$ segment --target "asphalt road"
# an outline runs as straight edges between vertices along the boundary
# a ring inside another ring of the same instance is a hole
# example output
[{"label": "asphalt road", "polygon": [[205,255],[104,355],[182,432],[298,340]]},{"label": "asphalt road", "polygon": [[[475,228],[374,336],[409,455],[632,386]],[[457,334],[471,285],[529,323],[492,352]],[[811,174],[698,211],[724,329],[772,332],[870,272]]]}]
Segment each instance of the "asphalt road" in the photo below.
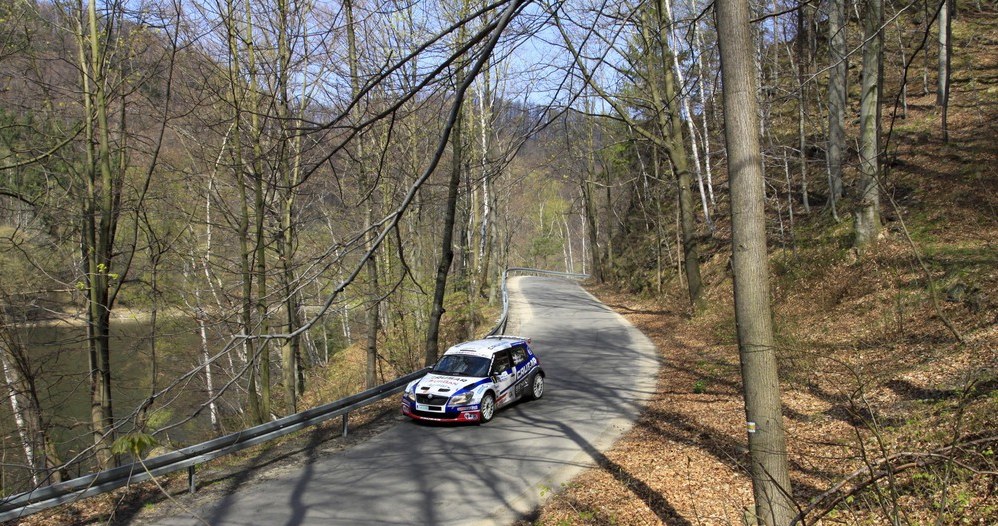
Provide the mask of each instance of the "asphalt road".
[{"label": "asphalt road", "polygon": [[432,425],[403,421],[368,441],[306,465],[292,475],[244,488],[198,511],[201,520],[180,516],[159,523],[172,526],[201,524],[222,525],[476,525],[509,524],[530,511],[579,472],[602,459],[601,453],[631,426],[645,400],[653,393],[658,364],[653,344],[625,320],[570,281],[553,278],[523,277],[510,280],[511,322],[506,333],[529,337],[547,375],[546,392],[541,400],[515,404],[500,411],[492,422],[481,426]]}]

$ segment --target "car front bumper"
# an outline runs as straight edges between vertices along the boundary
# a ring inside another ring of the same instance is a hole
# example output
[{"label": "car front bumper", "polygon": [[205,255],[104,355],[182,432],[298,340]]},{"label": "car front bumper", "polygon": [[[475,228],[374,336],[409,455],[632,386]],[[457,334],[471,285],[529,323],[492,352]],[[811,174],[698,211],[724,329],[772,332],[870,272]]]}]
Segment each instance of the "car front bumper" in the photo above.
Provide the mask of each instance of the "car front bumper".
[{"label": "car front bumper", "polygon": [[402,405],[402,414],[415,420],[437,422],[477,422],[481,420],[481,415],[477,405],[456,408],[446,407],[444,412],[440,412],[420,411],[415,408],[415,404],[403,398]]}]

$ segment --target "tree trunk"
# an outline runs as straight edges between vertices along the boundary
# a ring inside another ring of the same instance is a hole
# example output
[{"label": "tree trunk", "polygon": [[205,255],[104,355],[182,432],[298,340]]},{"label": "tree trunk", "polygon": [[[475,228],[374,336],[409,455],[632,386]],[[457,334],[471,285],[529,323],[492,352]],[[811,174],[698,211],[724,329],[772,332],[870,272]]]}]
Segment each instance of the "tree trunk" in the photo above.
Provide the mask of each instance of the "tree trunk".
[{"label": "tree trunk", "polygon": [[[796,47],[797,85],[799,92],[797,99],[798,119],[798,154],[801,176],[801,194],[802,204],[805,212],[810,212],[810,207],[808,187],[808,166],[806,148],[806,132],[807,112],[806,101],[808,97],[808,87],[807,78],[812,55],[811,41],[812,11],[805,5],[801,5],[797,15],[797,38]],[[792,190],[789,186],[790,182],[788,180],[788,194]]]},{"label": "tree trunk", "polygon": [[603,283],[606,278],[604,274],[603,263],[600,256],[597,222],[597,213],[593,193],[593,184],[585,177],[580,183],[580,192],[582,200],[586,230],[586,236],[589,240],[590,272],[595,280],[599,283]]},{"label": "tree trunk", "polygon": [[[434,294],[428,326],[425,347],[425,365],[430,366],[437,361],[439,354],[439,327],[442,316],[445,311],[443,303],[446,292],[447,277],[454,257],[453,242],[453,236],[456,219],[457,197],[460,184],[462,179],[463,139],[463,112],[458,112],[451,133],[452,160],[451,173],[448,183],[448,191],[445,208],[443,231],[441,241],[441,254],[436,273]],[[456,85],[461,85],[463,81],[460,68],[457,73]]]},{"label": "tree trunk", "polygon": [[[596,147],[594,133],[594,123],[592,118],[585,118],[587,148],[584,174],[580,181],[580,189],[587,228],[587,233],[590,241],[589,246],[591,257],[591,273],[598,283],[603,283],[608,277],[608,269],[602,254],[602,248],[599,242],[599,221],[595,194],[597,189],[593,179],[595,175],[595,162],[593,158],[593,153]],[[589,115],[593,112],[591,101],[586,97],[586,111]]]},{"label": "tree trunk", "polygon": [[[299,124],[297,116],[292,116],[290,89],[290,65],[292,60],[288,33],[289,20],[292,15],[287,0],[278,0],[277,39],[278,57],[276,87],[277,104],[276,108],[280,125],[280,132],[277,164],[281,173],[282,208],[278,244],[287,333],[293,333],[300,327],[299,312],[299,295],[296,284],[295,265],[297,246],[297,231],[295,227],[297,190],[300,181],[301,145],[300,136],[292,130]],[[281,348],[282,379],[288,410],[292,413],[298,413],[298,397],[304,390],[301,361],[301,335],[296,335],[286,339]]]},{"label": "tree trunk", "polygon": [[[238,199],[237,237],[239,241],[239,271],[241,282],[240,315],[239,323],[242,334],[247,336],[253,331],[253,285],[254,275],[251,264],[253,249],[250,245],[250,213],[245,156],[243,150],[243,135],[245,131],[243,115],[243,107],[246,89],[243,83],[240,58],[242,54],[239,45],[241,38],[234,0],[227,0],[224,18],[226,26],[229,64],[228,79],[229,96],[233,111],[232,117],[233,141],[233,174],[236,180]],[[263,423],[264,419],[257,387],[256,374],[258,361],[254,341],[249,339],[242,340],[244,358],[247,362],[247,404],[249,408],[251,422],[255,424]]]},{"label": "tree trunk", "polygon": [[480,162],[482,182],[482,211],[478,231],[477,263],[475,269],[474,281],[478,283],[470,292],[481,297],[486,297],[486,292],[489,288],[490,276],[489,270],[491,251],[491,229],[493,197],[493,192],[491,186],[493,175],[489,163],[489,154],[491,150],[491,144],[489,131],[493,121],[493,100],[494,96],[491,87],[491,70],[486,66],[481,75],[480,89],[477,97],[479,109]]},{"label": "tree trunk", "polygon": [[952,42],[951,27],[953,0],[943,0],[939,11],[938,20],[939,27],[938,72],[937,104],[941,109],[941,129],[944,142],[948,143],[949,138],[948,131],[948,112],[950,85],[951,69]]},{"label": "tree trunk", "polygon": [[[253,206],[254,226],[253,233],[256,295],[254,301],[260,333],[268,333],[270,329],[268,297],[269,291],[267,264],[265,217],[267,210],[267,203],[264,167],[263,136],[264,132],[260,116],[264,110],[258,79],[256,48],[254,44],[254,35],[255,23],[251,8],[252,4],[248,1],[245,6],[245,35],[247,62],[247,75],[249,82],[247,93],[250,110],[250,128],[253,157],[247,165],[253,184]],[[261,417],[265,420],[270,419],[272,414],[270,340],[262,340],[258,343],[257,354],[258,361]]]},{"label": "tree trunk", "polygon": [[65,478],[63,472],[59,470],[61,462],[48,432],[48,427],[38,397],[31,365],[28,356],[15,331],[10,330],[6,321],[0,313],[0,368],[2,368],[16,427],[34,485],[59,483]]},{"label": "tree trunk", "polygon": [[675,159],[673,163],[679,192],[679,203],[681,222],[682,240],[684,256],[683,262],[690,302],[694,307],[700,307],[703,297],[703,283],[699,267],[699,252],[696,237],[694,214],[695,207],[693,193],[691,188],[692,180],[688,169],[685,165],[685,153],[677,153],[676,158],[683,160],[681,164],[677,165]]},{"label": "tree trunk", "polygon": [[949,49],[950,31],[949,0],[941,0],[938,16],[938,43],[937,82],[936,105],[942,107],[946,99],[948,85],[949,67]]},{"label": "tree trunk", "polygon": [[846,39],[845,0],[830,0],[828,18],[829,61],[828,104],[829,111],[827,157],[827,165],[829,181],[829,202],[834,207],[841,198],[843,190],[842,181],[842,165],[845,147],[845,116],[847,100],[848,53]]},{"label": "tree trunk", "polygon": [[881,70],[882,72],[882,38],[880,30],[882,19],[882,0],[865,0],[863,65],[860,116],[860,173],[858,183],[858,200],[854,224],[855,239],[854,246],[863,249],[876,241],[881,227],[879,205],[879,179],[880,175],[879,156],[880,113],[879,108]]},{"label": "tree trunk", "polygon": [[726,144],[728,153],[732,222],[732,242],[736,322],[743,381],[756,518],[762,525],[786,526],[795,515],[787,463],[785,436],[782,419],[776,357],[773,340],[765,224],[764,184],[758,135],[755,78],[752,69],[752,43],[747,0],[718,0],[716,5],[722,70]]},{"label": "tree trunk", "polygon": [[149,396],[142,404],[136,419],[139,431],[145,432],[149,410],[154,402],[158,389],[158,336],[159,332],[158,321],[162,292],[159,287],[159,274],[162,258],[168,249],[163,245],[148,217],[144,216],[147,246],[149,258],[149,284],[150,320],[148,329],[149,370]]},{"label": "tree trunk", "polygon": [[[373,193],[366,205],[364,224],[365,234],[365,252],[370,254],[365,264],[367,277],[368,303],[366,310],[366,368],[365,381],[367,388],[372,388],[378,385],[377,372],[378,350],[378,338],[381,328],[380,309],[381,311],[380,284],[377,255],[374,250],[375,236],[373,229],[375,218],[375,207]],[[361,169],[364,173],[362,187],[366,188],[370,182],[366,176],[367,167],[362,165]],[[363,150],[359,158],[363,159]]]},{"label": "tree trunk", "polygon": [[207,314],[202,305],[200,298],[200,294],[195,288],[195,317],[198,324],[198,332],[200,340],[202,361],[203,362],[207,401],[209,409],[209,415],[212,429],[216,434],[221,430],[217,405],[215,400],[216,394],[214,386],[210,353],[207,331]]},{"label": "tree trunk", "polygon": [[[380,331],[380,293],[378,265],[376,256],[373,252],[375,237],[373,230],[375,207],[373,201],[375,192],[371,192],[365,207],[364,226],[364,240],[365,251],[369,256],[365,263],[369,303],[366,309],[366,353],[365,382],[367,387],[371,388],[377,385],[378,336]],[[360,96],[362,84],[359,71],[359,52],[357,47],[356,26],[353,0],[346,0],[343,5],[346,16],[348,47],[348,59],[350,71],[352,97],[355,101]],[[358,138],[358,154],[361,185],[362,191],[368,191],[367,162],[363,149],[364,138],[362,133]]]},{"label": "tree trunk", "polygon": [[89,357],[92,431],[98,467],[102,469],[109,467],[112,459],[113,425],[110,361],[110,312],[112,308],[112,297],[110,293],[111,266],[119,214],[118,203],[119,181],[113,172],[108,107],[106,49],[104,30],[98,20],[95,1],[87,3],[86,13],[79,13],[85,19],[78,22],[78,56],[80,64],[83,105],[87,124],[85,128],[87,161],[85,172],[86,195],[81,201],[83,218],[81,252],[86,274],[84,281],[87,298],[87,336]]},{"label": "tree trunk", "polygon": [[[670,107],[676,106],[681,103],[686,123],[688,130],[691,150],[693,157],[693,166],[695,170],[702,208],[707,226],[712,233],[715,229],[714,224],[710,217],[707,195],[705,188],[703,174],[700,162],[699,148],[696,138],[695,127],[688,97],[679,90],[675,90],[675,95],[670,101]],[[674,53],[669,53],[672,59],[672,68],[676,84],[681,87],[685,85],[678,56]],[[674,35],[675,30],[671,10],[671,0],[664,0],[668,25],[668,35]],[[678,106],[672,113],[676,116],[682,116]],[[667,42],[665,34],[662,39]],[[685,147],[683,151],[685,156]]]},{"label": "tree trunk", "polygon": [[[428,366],[435,364],[439,356],[439,328],[444,311],[444,300],[446,293],[447,280],[454,257],[454,229],[456,222],[458,192],[462,181],[464,156],[463,137],[463,129],[464,113],[462,108],[458,108],[450,136],[452,159],[450,177],[448,181],[448,191],[445,205],[443,227],[440,249],[440,257],[436,271],[434,294],[427,329],[424,364]],[[461,86],[465,80],[463,68],[458,67],[455,73],[455,86]],[[458,41],[464,41],[464,27],[459,30]]]},{"label": "tree trunk", "polygon": [[[672,165],[676,179],[679,199],[680,219],[684,257],[683,262],[690,302],[695,307],[701,306],[703,295],[703,283],[699,267],[699,252],[697,244],[695,221],[695,203],[692,188],[692,182],[682,129],[682,117],[679,106],[679,90],[674,70],[671,66],[673,51],[667,46],[667,20],[663,18],[666,14],[659,9],[656,22],[661,55],[667,65],[662,70],[662,92],[656,82],[651,82],[649,86],[657,112],[658,125],[663,137],[662,145]],[[647,65],[650,70],[656,67],[653,53],[648,53],[649,61]],[[651,35],[646,33],[645,40],[652,43]]]},{"label": "tree trunk", "polygon": [[[699,98],[701,106],[701,122],[704,150],[704,167],[706,175],[706,184],[711,204],[716,206],[716,200],[713,189],[712,176],[710,138],[708,123],[708,109],[713,106],[713,97],[708,101],[705,88],[707,73],[706,75],[702,59],[703,39],[701,32],[696,31],[698,23],[694,22],[692,29],[695,33],[692,40],[693,51],[697,58],[698,73],[697,80]],[[692,5],[696,0],[690,0]]]},{"label": "tree trunk", "polygon": [[32,483],[37,486],[41,481],[41,474],[37,468],[37,456],[32,438],[33,434],[27,423],[27,412],[23,405],[21,392],[23,388],[23,382],[9,362],[7,349],[0,348],[0,368],[2,368],[8,396],[17,431],[26,460],[25,464],[29,467]]}]

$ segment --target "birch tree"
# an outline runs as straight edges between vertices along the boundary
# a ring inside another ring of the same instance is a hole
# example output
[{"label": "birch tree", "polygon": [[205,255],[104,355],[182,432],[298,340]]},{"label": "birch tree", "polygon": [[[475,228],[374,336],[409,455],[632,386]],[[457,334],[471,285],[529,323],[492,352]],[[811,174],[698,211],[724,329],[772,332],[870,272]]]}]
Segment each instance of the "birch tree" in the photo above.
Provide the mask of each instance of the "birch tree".
[{"label": "birch tree", "polygon": [[668,44],[668,26],[663,4],[659,2],[643,5],[634,13],[632,22],[635,26],[640,47],[639,56],[628,71],[634,74],[641,90],[647,90],[648,96],[641,99],[637,106],[649,109],[651,128],[636,121],[625,98],[612,95],[594,80],[593,72],[564,26],[556,16],[556,22],[566,47],[575,60],[575,64],[584,80],[613,110],[616,117],[664,152],[671,164],[679,197],[679,210],[683,250],[683,266],[691,305],[699,305],[703,296],[703,282],[700,272],[699,253],[694,213],[695,207],[692,188],[692,180],[683,133],[683,120],[679,106],[678,89],[672,62],[672,51]]},{"label": "birch tree", "polygon": [[[61,482],[64,477],[61,467],[62,462],[50,433],[49,421],[44,411],[38,395],[38,379],[35,372],[37,368],[18,334],[18,330],[10,326],[9,314],[0,312],[0,364],[7,391],[5,395],[9,401],[31,481],[35,487],[42,485]],[[5,312],[15,304],[8,295],[3,293],[3,304]]]},{"label": "birch tree", "polygon": [[952,19],[955,13],[955,0],[941,0],[938,16],[938,56],[937,105],[941,110],[941,129],[944,142],[949,142],[948,125],[948,116],[950,89],[952,46]]}]

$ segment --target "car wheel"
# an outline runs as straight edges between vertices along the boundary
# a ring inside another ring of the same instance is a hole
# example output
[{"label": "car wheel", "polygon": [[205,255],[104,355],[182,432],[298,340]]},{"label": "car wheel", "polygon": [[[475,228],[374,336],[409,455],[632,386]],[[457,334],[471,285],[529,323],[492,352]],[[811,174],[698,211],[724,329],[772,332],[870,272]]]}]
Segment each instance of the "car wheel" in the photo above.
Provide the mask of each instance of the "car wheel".
[{"label": "car wheel", "polygon": [[544,391],[544,375],[538,373],[533,376],[531,383],[530,398],[534,400],[540,399],[543,395]]},{"label": "car wheel", "polygon": [[487,423],[493,419],[496,409],[496,404],[494,395],[491,393],[486,393],[480,404],[481,423]]}]

